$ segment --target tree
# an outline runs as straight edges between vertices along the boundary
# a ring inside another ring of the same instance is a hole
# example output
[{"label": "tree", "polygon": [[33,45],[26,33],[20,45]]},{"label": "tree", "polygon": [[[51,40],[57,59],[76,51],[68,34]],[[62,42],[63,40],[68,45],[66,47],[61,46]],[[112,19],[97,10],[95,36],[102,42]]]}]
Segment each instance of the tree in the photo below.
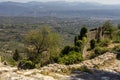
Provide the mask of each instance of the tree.
[{"label": "tree", "polygon": [[93,49],[95,48],[95,43],[96,43],[94,39],[93,38],[90,42],[90,46],[92,50]]},{"label": "tree", "polygon": [[82,52],[82,51],[84,47],[82,40],[78,40],[76,43],[76,48],[78,48],[78,52]]},{"label": "tree", "polygon": [[42,51],[47,51],[48,49],[52,47],[56,47],[60,42],[60,39],[58,34],[53,32],[50,27],[43,26],[41,27],[39,28],[41,29],[29,31],[27,35],[25,36],[25,40],[28,44],[34,48],[36,54],[37,53],[38,54],[44,52]]},{"label": "tree", "polygon": [[65,46],[63,50],[61,51],[62,55],[66,55],[67,54],[71,51],[74,51],[74,47],[70,46]]},{"label": "tree", "polygon": [[105,23],[104,21],[103,28],[102,26],[103,30],[102,35],[106,34],[107,33],[110,37],[112,39],[113,34],[115,30],[115,29],[110,21],[106,21]]},{"label": "tree", "polygon": [[20,56],[17,49],[16,48],[14,55],[13,53],[13,58],[16,62],[17,61],[20,59]]},{"label": "tree", "polygon": [[[33,63],[37,64],[40,63],[42,67],[44,65],[45,65],[52,62],[49,61],[53,61],[50,59],[54,59],[52,57],[54,56],[51,56],[56,54],[57,57],[58,53],[59,55],[58,48],[60,45],[60,37],[57,33],[53,32],[51,28],[49,27],[43,26],[42,25],[39,29],[30,31],[26,34],[25,39],[26,43],[28,47],[26,48],[28,49],[27,56],[29,61],[30,59]],[[55,50],[54,51],[54,52],[51,51]]]},{"label": "tree", "polygon": [[88,29],[86,27],[82,27],[80,33],[79,39],[82,40],[83,37],[87,37],[87,35]]}]

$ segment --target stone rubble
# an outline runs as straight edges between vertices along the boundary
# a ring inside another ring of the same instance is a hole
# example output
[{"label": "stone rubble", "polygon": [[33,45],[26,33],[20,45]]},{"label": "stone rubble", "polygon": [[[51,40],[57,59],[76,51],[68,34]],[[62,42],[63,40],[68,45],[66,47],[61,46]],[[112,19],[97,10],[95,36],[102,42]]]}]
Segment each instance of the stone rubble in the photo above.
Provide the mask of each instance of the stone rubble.
[{"label": "stone rubble", "polygon": [[[55,64],[57,63],[53,64],[49,64],[48,66],[43,67],[39,69],[25,70],[17,70],[17,67],[14,67],[6,66],[0,63],[0,80],[93,80],[94,77],[94,80],[120,80],[120,61],[116,59],[116,54],[108,52],[104,54],[93,59],[84,61],[78,64],[69,65]],[[94,69],[92,74],[90,73],[83,72],[77,71],[74,73],[72,73],[68,75],[64,75],[64,73],[66,73],[74,69],[78,69],[83,66],[87,66],[88,69]],[[75,75],[80,75],[76,77],[75,76]],[[99,72],[95,70],[100,70]],[[113,76],[114,74],[115,76],[115,77]],[[109,79],[112,78],[114,79]],[[98,77],[100,78],[97,78]]]},{"label": "stone rubble", "polygon": [[69,65],[65,66],[67,65],[55,64],[57,63],[53,64],[49,64],[49,65],[42,68],[41,69],[41,70],[51,72],[59,72],[57,73],[62,72],[69,71],[70,70],[79,68],[83,66],[86,66],[91,69],[93,68],[97,69],[101,69],[100,68],[105,66],[106,67],[107,65],[107,69],[109,65],[113,65],[113,68],[117,67],[118,70],[120,67],[119,61],[120,62],[119,60],[116,60],[116,54],[108,52],[104,54],[93,59],[84,61],[78,64]]}]

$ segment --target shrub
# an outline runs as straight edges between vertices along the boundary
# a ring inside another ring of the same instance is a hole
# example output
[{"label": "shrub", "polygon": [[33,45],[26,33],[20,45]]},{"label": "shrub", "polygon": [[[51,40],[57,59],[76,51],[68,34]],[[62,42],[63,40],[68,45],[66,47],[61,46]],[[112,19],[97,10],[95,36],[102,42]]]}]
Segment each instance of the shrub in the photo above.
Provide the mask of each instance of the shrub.
[{"label": "shrub", "polygon": [[120,22],[117,26],[118,29],[120,29]]},{"label": "shrub", "polygon": [[113,42],[116,43],[120,43],[120,31],[116,33],[113,37]]},{"label": "shrub", "polygon": [[11,59],[5,61],[7,62],[7,63],[12,66],[16,66],[17,64],[17,62],[15,60]]},{"label": "shrub", "polygon": [[81,41],[83,37],[87,37],[87,35],[88,29],[86,27],[82,27],[80,31],[79,41],[80,39]]},{"label": "shrub", "polygon": [[22,69],[31,69],[35,68],[35,65],[32,61],[28,60],[23,60],[22,63]]},{"label": "shrub", "polygon": [[98,47],[94,49],[96,50],[94,51],[95,55],[96,56],[100,55],[108,51],[109,50],[102,47]]},{"label": "shrub", "polygon": [[20,60],[21,57],[20,56],[17,49],[16,49],[14,54],[13,55],[13,59],[16,61]]},{"label": "shrub", "polygon": [[119,52],[120,52],[120,44],[119,46],[115,46],[112,50],[112,51]]},{"label": "shrub", "polygon": [[96,44],[95,45],[96,42],[93,38],[90,42],[90,48],[93,49],[94,49]]},{"label": "shrub", "polygon": [[89,58],[92,59],[98,56],[103,54],[108,51],[110,50],[108,49],[106,49],[102,47],[96,47],[93,54],[92,52]]},{"label": "shrub", "polygon": [[69,52],[69,54],[62,56],[64,57],[59,58],[58,62],[61,64],[66,64],[67,65],[77,63],[81,61],[83,61],[83,59],[82,54],[79,53],[74,51],[70,51],[72,52]]},{"label": "shrub", "polygon": [[67,54],[71,51],[74,51],[74,47],[68,46],[67,46],[62,50],[61,54],[62,52],[62,55],[66,55]]},{"label": "shrub", "polygon": [[103,41],[102,39],[99,45],[99,46],[104,47],[108,46],[110,42],[110,40],[108,39],[104,39]]},{"label": "shrub", "polygon": [[74,40],[74,44],[76,47],[76,43],[79,39],[79,36],[77,36],[79,35],[75,36]]},{"label": "shrub", "polygon": [[75,52],[81,52],[81,48],[77,46],[75,46],[74,49]]},{"label": "shrub", "polygon": [[76,46],[74,47],[74,51],[79,52],[81,52],[83,48],[83,44],[82,40],[78,40],[76,43]]}]

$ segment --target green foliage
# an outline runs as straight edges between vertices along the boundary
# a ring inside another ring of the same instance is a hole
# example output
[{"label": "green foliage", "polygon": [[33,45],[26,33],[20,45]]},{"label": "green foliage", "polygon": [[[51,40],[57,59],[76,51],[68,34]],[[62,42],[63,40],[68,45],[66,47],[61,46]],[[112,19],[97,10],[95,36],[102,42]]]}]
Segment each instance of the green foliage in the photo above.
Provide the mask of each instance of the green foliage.
[{"label": "green foliage", "polygon": [[75,52],[81,52],[81,47],[75,46],[74,49]]},{"label": "green foliage", "polygon": [[94,51],[94,53],[91,53],[90,58],[91,59],[103,54],[106,52],[110,51],[110,50],[104,47],[96,47]]},{"label": "green foliage", "polygon": [[87,43],[87,39],[86,36],[87,38],[87,33],[88,31],[86,27],[82,27],[84,28],[81,28],[80,35],[76,36],[75,35],[74,42],[74,46],[73,47],[67,46],[63,49],[61,53],[62,53],[62,55],[58,60],[59,63],[69,65],[69,64],[73,64],[79,62],[83,60],[82,54],[79,54],[83,52],[82,51],[84,47],[85,43]]},{"label": "green foliage", "polygon": [[59,58],[58,62],[61,64],[66,64],[66,65],[82,62],[80,61],[84,61],[83,60],[82,54],[74,51],[70,52],[66,55],[62,56],[64,57]]},{"label": "green foliage", "polygon": [[103,47],[107,47],[110,43],[110,40],[108,39],[104,39],[100,41],[102,42],[99,43],[99,46]]},{"label": "green foliage", "polygon": [[100,55],[108,51],[109,50],[103,47],[96,47],[94,51],[95,55],[96,56]]},{"label": "green foliage", "polygon": [[76,43],[79,39],[79,36],[77,36],[79,35],[75,36],[74,40],[74,44],[76,47]]},{"label": "green foliage", "polygon": [[90,48],[93,49],[94,49],[96,45],[96,42],[93,38],[90,42]]},{"label": "green foliage", "polygon": [[105,21],[103,24],[104,31],[106,31],[110,29],[112,27],[113,27],[112,23],[109,21]]},{"label": "green foliage", "polygon": [[65,55],[69,53],[69,52],[74,50],[74,47],[70,46],[64,46],[66,47],[62,50],[61,54],[62,52],[62,55]]},{"label": "green foliage", "polygon": [[16,49],[14,54],[13,55],[13,59],[16,61],[20,60],[21,57],[20,54],[19,54],[17,49]]},{"label": "green foliage", "polygon": [[14,41],[9,41],[5,43],[4,44],[2,47],[3,48],[6,50],[10,50],[13,51],[17,49],[20,53],[24,53],[26,48],[24,44],[20,42]]},{"label": "green foliage", "polygon": [[35,68],[35,65],[32,61],[28,60],[23,60],[22,63],[22,69],[31,69]]},{"label": "green foliage", "polygon": [[76,46],[72,47],[73,46],[64,46],[66,47],[62,50],[61,54],[62,52],[62,55],[65,55],[72,51],[78,52],[82,52],[83,46],[83,42],[80,40],[79,39],[76,43]]},{"label": "green foliage", "polygon": [[81,47],[82,47],[83,43],[82,40],[78,40],[76,43],[76,46]]},{"label": "green foliage", "polygon": [[82,40],[80,41],[86,42],[87,41],[87,37],[86,39],[88,30],[86,27],[82,27],[79,35],[75,36],[74,40],[74,44],[75,46],[79,46],[77,43],[77,41]]},{"label": "green foliage", "polygon": [[115,52],[120,52],[120,44],[119,46],[116,46],[111,50]]},{"label": "green foliage", "polygon": [[113,42],[118,43],[120,43],[120,31],[116,32],[116,33],[113,37]]},{"label": "green foliage", "polygon": [[39,27],[41,28],[37,30],[33,30],[29,32],[28,33],[25,37],[26,42],[30,45],[31,45],[35,48],[35,52],[38,53],[40,53],[48,49],[49,48],[54,46],[55,47],[59,45],[60,39],[58,34],[53,32],[51,29],[51,28],[45,26],[41,26],[43,27]]},{"label": "green foliage", "polygon": [[82,27],[80,33],[79,40],[82,40],[83,37],[87,37],[87,35],[88,29],[86,27]]},{"label": "green foliage", "polygon": [[53,32],[50,27],[42,26],[43,27],[39,27],[41,28],[37,30],[33,30],[29,32],[28,33],[25,37],[26,42],[28,46],[28,53],[27,51],[28,60],[32,61],[34,64],[41,64],[41,66],[43,66],[49,63],[51,63],[55,61],[55,58],[59,57],[60,50],[58,50],[58,49],[60,45],[60,36],[56,33]]},{"label": "green foliage", "polygon": [[113,25],[110,21],[106,21],[103,25],[103,34],[108,34],[110,39],[114,38],[113,37],[113,35],[116,29],[117,28],[113,27]]}]

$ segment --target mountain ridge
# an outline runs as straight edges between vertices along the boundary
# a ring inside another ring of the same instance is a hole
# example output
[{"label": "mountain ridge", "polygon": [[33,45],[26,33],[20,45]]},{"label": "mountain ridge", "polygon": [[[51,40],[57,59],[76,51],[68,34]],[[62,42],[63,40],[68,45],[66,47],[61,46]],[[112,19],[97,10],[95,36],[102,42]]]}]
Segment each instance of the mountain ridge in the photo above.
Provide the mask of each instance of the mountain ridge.
[{"label": "mountain ridge", "polygon": [[32,2],[22,3],[16,2],[12,2],[8,1],[10,2],[0,2],[0,16],[17,16],[22,17],[20,16],[36,17],[46,16],[55,17],[89,17],[87,18],[92,17],[107,17],[106,15],[110,15],[108,17],[114,17],[115,14],[115,18],[116,17],[120,16],[120,11],[119,7],[120,7],[119,5],[105,5],[97,3],[92,3],[76,2],[68,2],[60,1],[54,2],[56,1],[50,2],[34,2],[36,1]]}]

